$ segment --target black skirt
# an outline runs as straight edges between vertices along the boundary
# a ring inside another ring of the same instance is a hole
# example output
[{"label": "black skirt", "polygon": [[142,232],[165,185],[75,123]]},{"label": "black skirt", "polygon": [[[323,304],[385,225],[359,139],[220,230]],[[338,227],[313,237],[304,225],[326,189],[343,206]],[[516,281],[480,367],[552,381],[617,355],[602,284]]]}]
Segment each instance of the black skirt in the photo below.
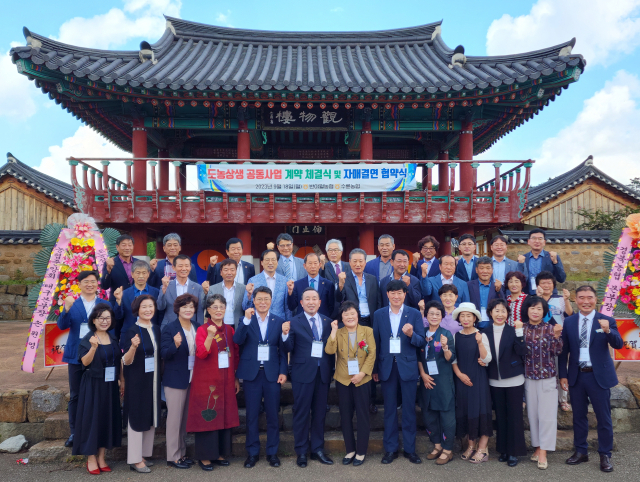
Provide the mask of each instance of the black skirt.
[{"label": "black skirt", "polygon": [[198,460],[209,460],[211,461],[219,459],[221,456],[226,458],[231,455],[231,429],[221,429],[221,430],[202,432],[195,432],[195,458]]},{"label": "black skirt", "polygon": [[469,377],[473,385],[469,387],[456,377],[456,437],[462,438],[468,435],[470,440],[475,440],[482,436],[492,437],[493,433],[492,424],[492,406],[487,373],[487,368],[478,365],[479,348],[475,338],[475,333],[468,336],[458,331],[455,335],[455,344],[458,367],[462,373]]}]

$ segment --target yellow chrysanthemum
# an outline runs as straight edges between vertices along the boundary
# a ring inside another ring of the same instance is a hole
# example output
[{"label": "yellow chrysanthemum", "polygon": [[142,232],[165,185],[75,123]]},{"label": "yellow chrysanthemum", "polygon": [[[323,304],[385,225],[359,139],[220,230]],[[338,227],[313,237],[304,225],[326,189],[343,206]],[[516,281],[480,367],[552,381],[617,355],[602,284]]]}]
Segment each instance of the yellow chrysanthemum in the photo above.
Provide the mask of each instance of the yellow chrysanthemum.
[{"label": "yellow chrysanthemum", "polygon": [[86,241],[87,245],[93,247],[95,245],[95,241],[92,239],[87,239]]},{"label": "yellow chrysanthemum", "polygon": [[78,285],[72,285],[71,288],[72,291],[77,294],[80,293],[80,289]]},{"label": "yellow chrysanthemum", "polygon": [[71,245],[76,246],[80,245],[80,239],[74,237],[74,238],[71,239]]},{"label": "yellow chrysanthemum", "polygon": [[62,279],[60,282],[61,285],[63,285],[67,283],[67,279]]}]

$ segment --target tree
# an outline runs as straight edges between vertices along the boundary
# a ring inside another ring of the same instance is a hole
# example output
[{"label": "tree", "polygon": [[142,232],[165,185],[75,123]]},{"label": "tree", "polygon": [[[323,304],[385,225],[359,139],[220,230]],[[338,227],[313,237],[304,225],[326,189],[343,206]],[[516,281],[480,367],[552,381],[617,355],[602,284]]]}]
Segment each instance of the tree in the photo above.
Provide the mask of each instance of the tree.
[{"label": "tree", "polygon": [[635,209],[628,207],[612,212],[606,212],[599,209],[593,210],[581,209],[575,212],[586,220],[583,223],[577,226],[577,229],[586,230],[611,230],[616,223],[624,219],[631,214],[640,212],[640,209]]},{"label": "tree", "polygon": [[637,178],[632,178],[628,187],[633,190],[637,192],[640,192],[640,177],[635,177]]}]

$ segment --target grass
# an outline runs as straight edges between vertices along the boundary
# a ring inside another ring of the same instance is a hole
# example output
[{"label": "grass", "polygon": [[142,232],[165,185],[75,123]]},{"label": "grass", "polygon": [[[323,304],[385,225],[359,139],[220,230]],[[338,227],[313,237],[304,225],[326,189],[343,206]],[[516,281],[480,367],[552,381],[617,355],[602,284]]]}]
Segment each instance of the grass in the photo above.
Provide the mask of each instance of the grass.
[{"label": "grass", "polygon": [[21,279],[23,280],[10,280],[0,281],[0,285],[32,285],[37,284],[42,282],[42,280],[27,280]]}]

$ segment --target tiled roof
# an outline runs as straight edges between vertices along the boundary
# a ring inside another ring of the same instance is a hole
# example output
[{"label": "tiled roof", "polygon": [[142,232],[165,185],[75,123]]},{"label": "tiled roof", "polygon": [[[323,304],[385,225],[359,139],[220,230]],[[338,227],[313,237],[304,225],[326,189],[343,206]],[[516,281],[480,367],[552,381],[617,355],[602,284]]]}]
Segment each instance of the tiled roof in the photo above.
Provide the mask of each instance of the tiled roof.
[{"label": "tiled roof", "polygon": [[39,230],[22,231],[0,230],[0,244],[39,244],[41,231]]},{"label": "tiled roof", "polygon": [[11,49],[12,60],[29,59],[34,63],[62,73],[115,84],[173,89],[278,90],[361,92],[444,92],[520,83],[575,66],[583,69],[586,63],[582,56],[570,53],[576,39],[549,48],[516,55],[486,57],[465,56],[464,47],[449,48],[441,38],[441,21],[417,27],[392,30],[361,32],[285,32],[249,30],[212,26],[167,17],[167,28],[157,44],[142,42],[140,51],[109,51],[70,46],[31,32],[25,28],[24,32],[28,45]]},{"label": "tiled roof", "polygon": [[593,156],[589,156],[585,161],[576,167],[548,181],[536,186],[529,188],[527,205],[524,212],[530,211],[534,208],[554,199],[566,191],[582,183],[589,178],[593,177],[609,185],[623,194],[631,197],[640,202],[640,192],[635,191],[620,183],[603,172],[594,166]]},{"label": "tiled roof", "polygon": [[[585,230],[546,230],[546,242],[552,244],[576,244],[599,243],[610,243],[610,230],[604,230],[593,231]],[[510,244],[527,244],[529,231],[523,231],[501,230],[501,232],[508,240]]]},{"label": "tiled roof", "polygon": [[12,176],[31,187],[44,194],[72,208],[75,206],[73,189],[71,185],[44,174],[32,168],[15,158],[11,153],[7,153],[7,162],[4,166],[0,167],[0,178],[6,175]]}]

